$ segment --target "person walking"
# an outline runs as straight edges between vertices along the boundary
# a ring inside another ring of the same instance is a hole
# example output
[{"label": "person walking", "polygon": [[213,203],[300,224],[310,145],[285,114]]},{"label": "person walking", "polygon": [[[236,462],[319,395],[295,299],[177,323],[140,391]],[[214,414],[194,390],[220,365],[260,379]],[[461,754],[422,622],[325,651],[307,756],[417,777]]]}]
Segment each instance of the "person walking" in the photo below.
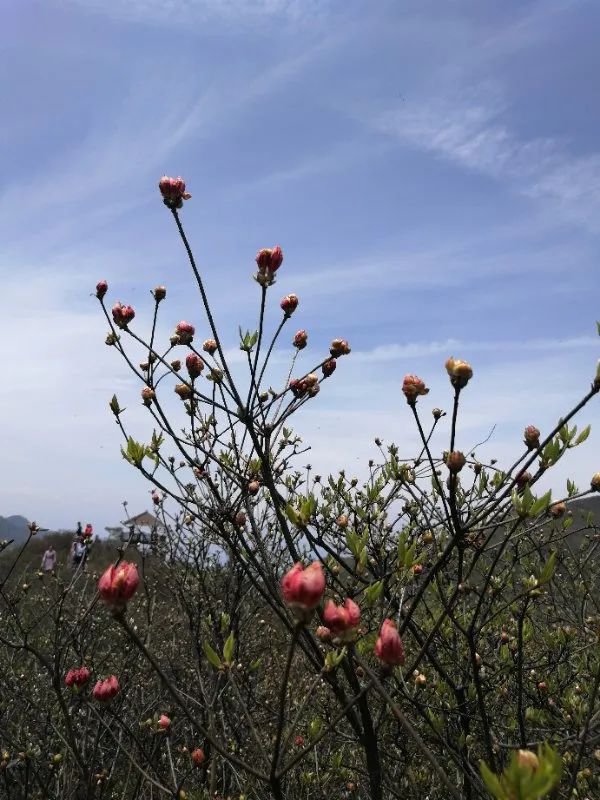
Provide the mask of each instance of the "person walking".
[{"label": "person walking", "polygon": [[81,522],[78,522],[77,525],[76,533],[76,537],[78,537],[82,535],[83,531]]},{"label": "person walking", "polygon": [[82,535],[74,541],[71,553],[72,555],[72,565],[74,570],[77,570],[81,564],[84,558],[86,549]]},{"label": "person walking", "polygon": [[51,544],[50,544],[44,553],[42,558],[42,562],[41,566],[42,570],[45,574],[51,573],[55,570],[57,557],[56,552]]}]

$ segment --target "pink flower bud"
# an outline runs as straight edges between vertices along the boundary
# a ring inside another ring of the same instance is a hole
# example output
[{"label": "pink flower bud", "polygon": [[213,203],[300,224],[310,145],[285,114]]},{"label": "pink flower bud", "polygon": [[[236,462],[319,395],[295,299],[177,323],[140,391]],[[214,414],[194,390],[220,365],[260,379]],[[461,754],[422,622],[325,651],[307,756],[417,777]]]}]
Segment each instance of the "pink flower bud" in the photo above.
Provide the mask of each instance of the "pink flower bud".
[{"label": "pink flower bud", "polygon": [[332,357],[336,358],[345,355],[349,354],[351,350],[348,343],[345,339],[337,338],[331,342],[330,349],[330,353]]},{"label": "pink flower bud", "polygon": [[446,461],[446,465],[452,474],[457,474],[462,470],[466,463],[466,458],[462,452],[458,451],[453,451],[447,454]]},{"label": "pink flower bud", "polygon": [[299,748],[303,748],[305,743],[304,737],[298,734],[295,738],[294,742],[295,746]]},{"label": "pink flower bud", "polygon": [[530,425],[525,428],[524,433],[524,442],[528,449],[529,450],[537,449],[539,447],[540,443],[539,439],[540,435],[540,431],[534,425]]},{"label": "pink flower bud", "polygon": [[521,471],[515,478],[516,485],[519,489],[523,489],[532,479],[532,475],[527,471]]},{"label": "pink flower bud", "polygon": [[146,386],[141,389],[141,395],[144,405],[150,406],[152,402],[155,398],[155,391],[151,388]]},{"label": "pink flower bud", "polygon": [[152,292],[156,302],[158,303],[165,299],[167,291],[165,286],[157,286]]},{"label": "pink flower bud", "polygon": [[324,362],[322,366],[322,370],[324,377],[328,377],[332,375],[335,370],[337,366],[337,362],[333,357]]},{"label": "pink flower bud", "polygon": [[265,275],[274,274],[279,268],[283,261],[283,253],[280,245],[273,248],[265,248],[259,251],[256,256],[256,262],[259,273]]},{"label": "pink flower bud", "polygon": [[296,332],[296,333],[293,339],[293,344],[299,351],[305,348],[307,344],[308,336],[307,332],[304,330],[300,330]]},{"label": "pink flower bud", "polygon": [[407,403],[411,406],[415,405],[419,396],[425,396],[429,391],[422,379],[415,375],[406,375],[403,380],[402,391],[406,397]]},{"label": "pink flower bud", "polygon": [[330,630],[334,637],[349,641],[355,638],[358,626],[360,622],[360,608],[353,600],[347,598],[343,606],[336,606],[332,600],[328,600],[323,613],[323,620],[325,624]]},{"label": "pink flower bud", "polygon": [[306,381],[295,378],[290,380],[289,387],[296,398],[300,398],[306,395],[307,389]]},{"label": "pink flower bud", "polygon": [[127,602],[135,593],[139,584],[139,577],[137,568],[134,564],[127,562],[122,562],[116,566],[112,565],[108,567],[98,582],[98,591],[103,601],[109,606],[117,610],[121,610],[125,607]]},{"label": "pink flower bud", "polygon": [[195,748],[191,753],[190,757],[195,767],[200,767],[203,763],[205,759],[205,755],[202,748]]},{"label": "pink flower bud", "polygon": [[246,515],[243,511],[239,511],[235,516],[234,521],[237,527],[243,527],[246,525],[247,519]]},{"label": "pink flower bud", "polygon": [[114,323],[120,328],[126,328],[128,324],[132,321],[135,316],[135,311],[130,305],[124,305],[118,302],[112,307],[112,314]]},{"label": "pink flower bud", "polygon": [[299,303],[299,298],[294,294],[288,294],[280,301],[280,306],[286,316],[290,316],[296,309]]},{"label": "pink flower bud", "polygon": [[247,489],[249,494],[253,496],[257,494],[260,489],[260,484],[258,481],[254,480],[248,483],[248,485]]},{"label": "pink flower bud", "polygon": [[315,632],[318,639],[323,642],[327,642],[331,640],[332,636],[331,630],[325,626],[322,625],[317,627],[316,632]]},{"label": "pink flower bud", "polygon": [[405,658],[403,643],[394,622],[389,619],[385,619],[381,628],[374,650],[377,657],[381,662],[389,666],[395,666],[404,664]]},{"label": "pink flower bud", "polygon": [[549,511],[552,517],[558,518],[564,515],[567,511],[567,507],[565,502],[557,502],[550,506]]},{"label": "pink flower bud", "polygon": [[192,380],[198,377],[201,373],[204,367],[204,363],[201,357],[194,353],[190,353],[186,358],[186,365],[189,375]]},{"label": "pink flower bud", "polygon": [[106,294],[108,290],[108,284],[106,280],[102,280],[97,283],[96,288],[96,297],[101,300]]},{"label": "pink flower bud", "polygon": [[159,718],[158,723],[159,728],[165,731],[169,731],[171,724],[171,719],[166,715],[162,714]]},{"label": "pink flower bud", "polygon": [[163,176],[159,182],[159,189],[163,198],[165,205],[172,209],[177,209],[182,207],[183,201],[191,198],[191,196],[186,190],[186,186],[184,180],[180,177],[175,178],[167,176]]},{"label": "pink flower bud", "polygon": [[99,701],[104,702],[108,702],[116,696],[120,690],[119,682],[116,676],[113,675],[104,680],[100,680],[96,683],[92,692],[94,698]]},{"label": "pink flower bud", "polygon": [[281,587],[284,600],[291,610],[299,619],[303,619],[313,611],[319,603],[325,590],[325,581],[320,562],[314,562],[304,569],[302,563],[296,563],[283,577],[281,581]]},{"label": "pink flower bud", "polygon": [[183,345],[191,343],[193,339],[195,333],[195,329],[193,325],[185,321],[180,321],[177,325],[175,329],[175,334],[178,338],[178,342]]},{"label": "pink flower bud", "polygon": [[214,354],[218,348],[217,343],[214,339],[206,339],[203,344],[203,350],[210,355]]},{"label": "pink flower bud", "polygon": [[74,688],[78,689],[85,685],[88,682],[91,675],[90,671],[87,667],[83,666],[79,668],[70,669],[65,676],[65,685],[70,688]]}]

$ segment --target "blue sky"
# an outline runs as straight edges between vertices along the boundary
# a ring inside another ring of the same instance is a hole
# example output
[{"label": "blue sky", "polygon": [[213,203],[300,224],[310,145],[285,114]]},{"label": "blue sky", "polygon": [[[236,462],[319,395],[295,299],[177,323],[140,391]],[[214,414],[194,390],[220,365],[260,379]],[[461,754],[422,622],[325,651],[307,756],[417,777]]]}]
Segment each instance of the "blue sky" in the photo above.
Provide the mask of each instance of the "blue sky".
[{"label": "blue sky", "polygon": [[[228,346],[235,347],[237,325],[255,326],[257,289],[250,279],[256,249],[280,242],[287,256],[271,300],[296,290],[302,302],[289,330],[307,328],[312,346],[305,367],[319,356],[332,336],[346,336],[354,351],[295,426],[315,448],[309,459],[322,472],[347,465],[358,471],[373,453],[373,437],[395,440],[407,456],[417,444],[400,388],[404,373],[417,371],[432,388],[423,410],[451,403],[443,363],[450,354],[472,361],[476,376],[465,397],[461,445],[465,450],[497,428],[479,455],[507,459],[519,449],[521,428],[533,422],[544,431],[586,391],[598,357],[600,197],[598,4],[581,0],[541,0],[537,2],[300,0],[8,0],[0,36],[5,67],[0,76],[5,123],[0,132],[4,173],[0,193],[0,231],[3,454],[0,515],[20,513],[56,528],[91,519],[98,529],[119,519],[124,498],[133,512],[149,506],[148,487],[119,457],[120,440],[106,404],[116,391],[140,437],[149,430],[139,405],[139,391],[115,353],[103,345],[106,328],[90,293],[99,277],[110,281],[111,298],[134,304],[140,333],[150,322],[149,288],[163,282],[169,289],[169,303],[163,307],[165,333],[182,317],[204,327],[175,230],[155,188],[160,174],[182,174],[194,196],[182,212]],[[559,492],[567,472],[584,485],[599,466],[597,436],[548,482]],[[598,421],[598,402],[588,407],[581,422]]]}]

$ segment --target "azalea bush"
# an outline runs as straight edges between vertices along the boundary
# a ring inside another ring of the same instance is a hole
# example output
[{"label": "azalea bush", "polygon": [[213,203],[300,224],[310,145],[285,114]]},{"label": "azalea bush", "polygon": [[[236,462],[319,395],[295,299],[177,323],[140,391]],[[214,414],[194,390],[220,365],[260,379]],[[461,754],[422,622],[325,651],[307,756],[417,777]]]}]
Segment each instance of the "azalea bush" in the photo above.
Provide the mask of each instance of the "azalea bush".
[{"label": "azalea bush", "polygon": [[[254,276],[258,310],[256,329],[238,332],[246,370],[241,370],[226,347],[182,221],[182,206],[190,198],[182,179],[164,177],[158,188],[173,220],[199,299],[165,338],[160,325],[170,298],[164,285],[153,288],[154,312],[150,331],[139,330],[133,306],[109,300],[109,285],[101,280],[95,290],[108,327],[106,342],[135,374],[149,423],[144,440],[130,430],[127,410],[133,398],[111,398],[110,409],[123,436],[122,455],[152,486],[153,505],[168,532],[165,543],[143,558],[129,546],[71,576],[41,577],[36,584],[22,564],[28,543],[13,557],[7,550],[0,597],[1,689],[0,782],[10,797],[349,798],[562,798],[599,796],[600,726],[600,613],[596,583],[598,536],[594,521],[573,514],[574,500],[600,490],[600,472],[581,491],[570,480],[559,498],[539,488],[551,468],[585,442],[590,428],[578,429],[574,419],[600,392],[600,374],[592,375],[575,406],[543,433],[527,420],[512,464],[483,463],[476,451],[460,450],[460,402],[464,391],[477,391],[473,366],[453,356],[447,359],[448,413],[433,405],[426,382],[416,374],[399,377],[398,401],[420,436],[420,450],[405,460],[396,445],[375,440],[376,452],[361,481],[342,471],[324,478],[301,464],[306,447],[292,425],[306,403],[317,403],[352,351],[348,341],[333,331],[330,347],[307,360],[309,333],[289,328],[302,309],[297,295],[276,296],[276,280],[285,258],[280,246],[259,251]],[[278,326],[269,331],[265,310],[274,301],[282,310]],[[288,349],[290,365],[279,377],[272,357]]]}]

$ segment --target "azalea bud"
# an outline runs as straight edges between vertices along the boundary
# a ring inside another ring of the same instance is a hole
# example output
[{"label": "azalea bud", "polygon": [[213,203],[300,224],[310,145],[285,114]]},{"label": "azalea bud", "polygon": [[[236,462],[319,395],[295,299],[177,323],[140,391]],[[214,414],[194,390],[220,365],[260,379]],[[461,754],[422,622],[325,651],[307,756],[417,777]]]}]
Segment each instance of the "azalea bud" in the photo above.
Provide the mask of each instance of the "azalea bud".
[{"label": "azalea bud", "polygon": [[330,629],[325,626],[321,625],[322,626],[318,626],[315,633],[318,639],[323,642],[327,642],[331,640],[332,633],[331,633]]},{"label": "azalea bud", "polygon": [[564,515],[567,511],[567,507],[565,502],[559,502],[550,506],[549,511],[552,517],[558,518]]},{"label": "azalea bud", "polygon": [[114,323],[120,328],[126,328],[128,324],[132,321],[135,316],[135,311],[130,305],[124,305],[118,302],[112,307],[112,315]]},{"label": "azalea bud", "polygon": [[106,294],[108,290],[108,284],[106,280],[102,280],[97,283],[96,288],[96,297],[101,300]]},{"label": "azalea bud", "polygon": [[356,636],[358,626],[360,622],[360,608],[353,600],[347,598],[343,606],[336,606],[332,600],[327,601],[323,614],[323,621],[334,637],[341,639],[343,641],[352,641]]},{"label": "azalea bud", "polygon": [[289,387],[296,398],[301,398],[306,394],[307,388],[305,381],[294,378],[289,381]]},{"label": "azalea bud", "polygon": [[336,358],[350,353],[351,349],[346,339],[336,338],[331,342],[330,349],[330,353],[332,357]]},{"label": "azalea bud", "polygon": [[156,302],[157,303],[161,302],[166,296],[167,291],[165,286],[156,286],[152,293]]},{"label": "azalea bud", "polygon": [[332,375],[335,370],[337,366],[337,362],[334,358],[330,358],[322,364],[322,370],[324,377],[328,377]]},{"label": "azalea bud", "polygon": [[146,386],[141,389],[141,394],[144,405],[150,406],[152,402],[155,398],[155,391],[151,388]]},{"label": "azalea bud", "polygon": [[286,316],[291,316],[298,306],[299,302],[298,296],[294,294],[287,294],[280,302],[280,306]]},{"label": "azalea bud", "polygon": [[462,452],[458,451],[449,452],[446,458],[446,465],[452,474],[456,474],[460,472],[466,463],[466,458]]},{"label": "azalea bud", "polygon": [[417,577],[421,575],[423,571],[423,566],[420,564],[417,564],[413,565],[412,570],[414,576]]},{"label": "azalea bud", "polygon": [[198,377],[201,373],[204,367],[204,363],[201,357],[194,353],[190,353],[186,358],[186,365],[190,378],[193,380]]},{"label": "azalea bud", "polygon": [[119,682],[116,676],[113,675],[104,680],[99,680],[95,685],[92,694],[95,699],[102,702],[108,702],[116,696],[120,690]]},{"label": "azalea bud", "polygon": [[345,514],[341,514],[336,518],[336,523],[339,527],[343,529],[347,528],[349,521],[348,516]]},{"label": "azalea bud", "polygon": [[531,480],[533,476],[529,472],[524,470],[519,473],[515,478],[516,485],[519,489],[523,489]]},{"label": "azalea bud", "polygon": [[107,568],[98,582],[98,591],[103,601],[110,607],[116,610],[122,610],[137,590],[139,583],[139,577],[137,568],[134,564],[127,562],[122,562],[116,566],[112,565]]},{"label": "azalea bud", "polygon": [[178,339],[178,343],[183,345],[192,343],[193,337],[195,333],[195,328],[191,323],[184,321],[180,321],[177,325],[175,329],[175,334]]},{"label": "azalea bud", "polygon": [[69,670],[65,677],[65,685],[70,688],[78,689],[85,685],[89,680],[91,674],[89,669],[83,665],[82,667]]},{"label": "azalea bud", "polygon": [[171,368],[176,372],[180,371],[182,365],[180,359],[175,359],[177,360],[173,360],[170,364]]},{"label": "azalea bud", "polygon": [[199,767],[204,763],[205,757],[204,751],[200,748],[196,748],[191,752],[190,757],[195,767]]},{"label": "azalea bud", "polygon": [[213,382],[217,383],[221,383],[223,379],[224,375],[223,371],[219,368],[211,368],[210,378]]},{"label": "azalea bud", "polygon": [[293,344],[299,351],[305,348],[307,344],[308,335],[305,330],[300,330],[296,332],[296,333],[293,339]]},{"label": "azalea bud", "polygon": [[310,373],[303,379],[307,388],[310,389],[318,384],[318,376],[314,373]]},{"label": "azalea bud", "polygon": [[528,449],[529,450],[533,450],[539,448],[540,443],[539,439],[540,435],[540,431],[534,425],[530,425],[525,428],[524,433],[524,442]]},{"label": "azalea bud", "polygon": [[186,186],[184,180],[180,177],[175,178],[167,176],[163,176],[159,182],[159,189],[163,198],[165,205],[172,209],[178,209],[182,207],[183,201],[191,198],[191,196],[186,190]]},{"label": "azalea bud", "polygon": [[296,747],[301,748],[303,748],[305,743],[304,737],[300,735],[298,735],[297,737],[296,735],[294,742]]},{"label": "azalea bud", "polygon": [[247,519],[246,515],[243,511],[239,511],[235,516],[234,521],[237,527],[243,527],[246,525]]},{"label": "azalea bud", "polygon": [[280,245],[273,248],[265,248],[260,250],[256,256],[256,263],[258,268],[259,274],[271,277],[280,267],[283,261],[283,253]]},{"label": "azalea bud", "polygon": [[247,489],[249,494],[253,496],[257,494],[260,489],[260,484],[258,481],[254,480],[254,481],[249,482]]},{"label": "azalea bud", "polygon": [[388,666],[395,666],[404,664],[405,658],[404,649],[402,641],[395,624],[391,619],[385,619],[382,625],[374,650],[376,656],[382,663]]},{"label": "azalea bud", "polygon": [[105,344],[108,346],[114,346],[119,339],[119,338],[116,334],[111,331],[107,335],[105,339]]},{"label": "azalea bud", "polygon": [[539,767],[539,760],[536,754],[528,750],[519,750],[517,754],[517,762],[519,766],[532,772],[536,772]]},{"label": "azalea bud", "polygon": [[218,348],[217,343],[214,339],[206,339],[203,344],[203,350],[210,355],[214,354]]},{"label": "azalea bud", "polygon": [[296,563],[283,577],[281,581],[282,594],[286,603],[298,619],[304,620],[309,616],[319,603],[325,590],[325,581],[320,562],[313,562],[305,569],[301,563]]},{"label": "azalea bud", "polygon": [[592,491],[600,491],[600,472],[594,473],[591,479],[590,484]]},{"label": "azalea bud", "polygon": [[470,365],[466,362],[462,360],[451,357],[446,361],[445,366],[453,386],[460,389],[465,387],[473,374],[473,371]]},{"label": "azalea bud", "polygon": [[415,680],[415,684],[418,688],[422,688],[426,685],[427,681],[427,680],[426,676],[422,673],[420,673],[416,675]]},{"label": "azalea bud", "polygon": [[406,375],[403,380],[402,391],[406,398],[408,405],[413,406],[415,405],[419,396],[425,396],[429,391],[422,379],[415,375]]},{"label": "azalea bud", "polygon": [[166,715],[163,714],[159,716],[158,725],[161,730],[168,731],[171,725],[171,719]]},{"label": "azalea bud", "polygon": [[432,414],[435,420],[439,420],[441,417],[445,415],[445,413],[443,410],[436,407],[432,410]]},{"label": "azalea bud", "polygon": [[177,395],[183,400],[189,399],[192,395],[192,389],[188,384],[180,383],[175,386],[174,390]]}]

